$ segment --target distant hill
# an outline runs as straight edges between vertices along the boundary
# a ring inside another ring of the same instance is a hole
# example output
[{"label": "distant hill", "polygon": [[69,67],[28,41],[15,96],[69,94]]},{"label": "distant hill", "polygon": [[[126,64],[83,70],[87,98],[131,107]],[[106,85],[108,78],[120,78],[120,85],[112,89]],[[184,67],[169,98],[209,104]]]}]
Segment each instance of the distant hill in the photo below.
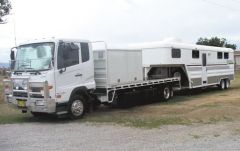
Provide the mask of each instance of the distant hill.
[{"label": "distant hill", "polygon": [[0,68],[9,68],[9,63],[0,63]]}]

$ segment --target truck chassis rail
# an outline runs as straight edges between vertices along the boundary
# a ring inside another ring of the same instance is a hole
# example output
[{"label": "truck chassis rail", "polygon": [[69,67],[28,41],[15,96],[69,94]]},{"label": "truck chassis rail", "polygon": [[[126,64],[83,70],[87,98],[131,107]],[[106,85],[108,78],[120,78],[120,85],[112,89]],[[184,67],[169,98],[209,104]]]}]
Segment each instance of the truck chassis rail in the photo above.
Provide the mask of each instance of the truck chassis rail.
[{"label": "truck chassis rail", "polygon": [[[130,83],[118,85],[112,86],[111,88],[107,88],[107,97],[108,103],[112,103],[114,100],[116,91],[120,90],[129,89],[139,88],[141,87],[157,85],[171,83],[178,83],[178,89],[181,89],[181,84],[180,77],[172,77],[174,78],[169,78],[153,80],[140,81],[139,83],[139,81],[135,83]],[[110,99],[109,101],[108,95],[109,93],[113,93],[113,95]]]},{"label": "truck chassis rail", "polygon": [[107,88],[108,91],[118,90],[122,89],[135,88],[146,86],[148,86],[162,84],[166,83],[179,82],[179,85],[181,88],[180,79],[179,77],[175,77],[173,78],[160,79],[156,80],[149,80],[140,82],[132,83],[125,84],[114,86],[110,88]]}]

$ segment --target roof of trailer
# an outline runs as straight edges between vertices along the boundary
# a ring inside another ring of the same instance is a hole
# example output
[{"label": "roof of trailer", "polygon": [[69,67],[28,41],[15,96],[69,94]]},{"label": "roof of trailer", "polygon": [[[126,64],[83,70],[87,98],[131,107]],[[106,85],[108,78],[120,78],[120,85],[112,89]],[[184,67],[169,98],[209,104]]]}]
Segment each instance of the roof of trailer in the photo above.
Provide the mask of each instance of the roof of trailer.
[{"label": "roof of trailer", "polygon": [[156,42],[144,43],[129,45],[130,48],[135,49],[145,49],[162,48],[176,48],[183,49],[200,50],[217,51],[222,51],[233,52],[234,50],[230,48],[216,47],[211,46],[207,46],[192,44],[181,43],[179,42],[180,43],[174,42],[169,42],[159,41],[161,42]]}]

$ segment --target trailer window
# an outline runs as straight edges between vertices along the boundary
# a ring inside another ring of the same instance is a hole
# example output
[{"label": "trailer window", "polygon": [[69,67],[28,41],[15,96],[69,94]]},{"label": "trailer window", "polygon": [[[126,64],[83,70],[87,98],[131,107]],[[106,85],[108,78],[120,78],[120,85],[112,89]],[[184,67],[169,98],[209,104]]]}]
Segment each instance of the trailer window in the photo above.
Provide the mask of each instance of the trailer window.
[{"label": "trailer window", "polygon": [[172,51],[172,58],[181,58],[181,49],[177,49],[173,48]]},{"label": "trailer window", "polygon": [[199,58],[199,51],[197,50],[192,50],[192,58]]},{"label": "trailer window", "polygon": [[221,52],[217,52],[217,57],[218,59],[222,59],[223,57],[223,53]]},{"label": "trailer window", "polygon": [[229,59],[229,53],[225,52],[224,55],[224,59]]},{"label": "trailer window", "polygon": [[89,47],[88,43],[81,43],[81,50],[82,62],[85,62],[89,60]]}]

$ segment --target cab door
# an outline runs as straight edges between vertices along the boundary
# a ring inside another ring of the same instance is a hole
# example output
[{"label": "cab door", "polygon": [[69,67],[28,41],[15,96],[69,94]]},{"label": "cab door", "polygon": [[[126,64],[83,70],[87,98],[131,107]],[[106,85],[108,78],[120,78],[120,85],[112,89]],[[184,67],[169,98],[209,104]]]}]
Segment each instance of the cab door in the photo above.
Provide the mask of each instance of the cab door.
[{"label": "cab door", "polygon": [[207,85],[207,66],[206,68],[207,64],[207,57],[206,53],[202,53],[202,85]]},{"label": "cab door", "polygon": [[82,74],[83,68],[80,56],[80,43],[66,42],[60,42],[58,47],[57,54],[57,61],[55,73],[55,81],[56,93],[56,97],[60,102],[67,101],[68,101],[70,96],[73,89],[82,85],[83,81],[82,80],[83,72]]}]

